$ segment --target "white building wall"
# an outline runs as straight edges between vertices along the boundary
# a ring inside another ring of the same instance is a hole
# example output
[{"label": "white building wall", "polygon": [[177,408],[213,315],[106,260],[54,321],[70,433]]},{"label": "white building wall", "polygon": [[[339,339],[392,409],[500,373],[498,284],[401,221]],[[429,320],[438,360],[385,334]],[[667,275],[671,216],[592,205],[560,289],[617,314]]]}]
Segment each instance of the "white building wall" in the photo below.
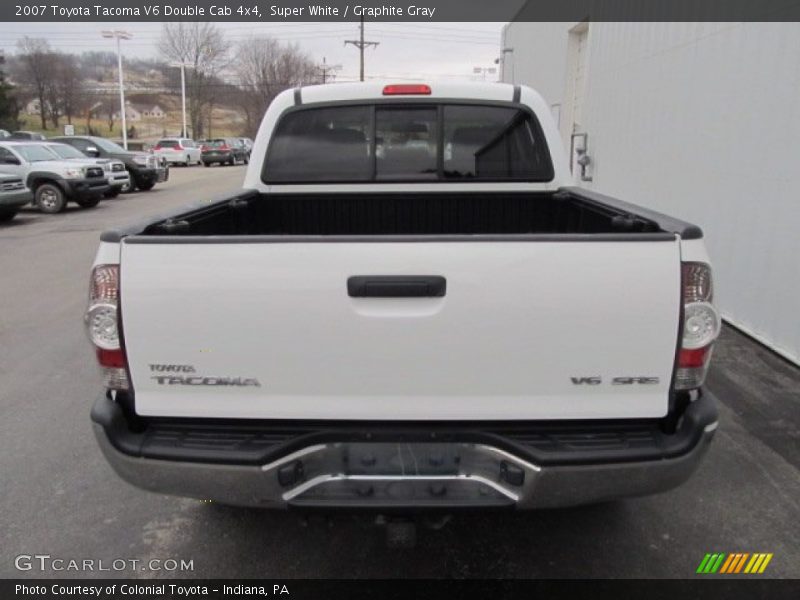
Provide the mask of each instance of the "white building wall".
[{"label": "white building wall", "polygon": [[513,53],[506,53],[502,62],[501,79],[506,82],[521,83],[534,87],[544,98],[550,106],[555,118],[559,121],[563,99],[565,92],[568,31],[575,23],[512,23],[503,29],[504,47],[513,49]]},{"label": "white building wall", "polygon": [[[726,319],[800,364],[800,170],[797,165],[800,154],[800,23],[590,23],[586,95],[582,111],[583,131],[589,134],[588,152],[594,162],[589,171],[594,180],[581,185],[694,222],[702,227],[715,269],[717,301]],[[559,106],[566,148],[570,147],[567,92],[568,36],[575,23],[511,23],[504,31],[504,45],[514,50],[506,55],[502,78],[511,82],[512,64],[515,81],[537,88],[551,106]]]}]

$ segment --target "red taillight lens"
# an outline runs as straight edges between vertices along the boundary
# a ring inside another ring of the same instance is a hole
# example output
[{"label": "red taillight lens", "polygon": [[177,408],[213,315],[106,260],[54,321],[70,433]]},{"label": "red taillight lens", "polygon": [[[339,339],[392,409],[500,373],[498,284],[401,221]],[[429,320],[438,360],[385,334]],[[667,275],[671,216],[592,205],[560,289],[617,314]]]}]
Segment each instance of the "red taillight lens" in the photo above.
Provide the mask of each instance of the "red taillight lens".
[{"label": "red taillight lens", "polygon": [[385,86],[382,92],[384,96],[389,95],[429,95],[432,93],[430,85],[420,84],[391,84]]},{"label": "red taillight lens", "polygon": [[89,337],[95,347],[98,361],[103,370],[104,381],[107,388],[117,390],[129,390],[125,350],[122,346],[119,334],[119,265],[98,265],[93,269],[90,282],[89,303],[85,317]]},{"label": "red taillight lens", "polygon": [[152,150],[157,151],[161,149],[160,145],[157,145],[152,148],[154,149]]},{"label": "red taillight lens", "polygon": [[709,357],[711,346],[697,349],[681,349],[679,352],[679,357],[678,361],[679,367],[686,368],[697,368],[705,366],[706,360]]},{"label": "red taillight lens", "polygon": [[207,152],[209,149],[210,148],[206,145],[202,145],[201,148],[201,152]]},{"label": "red taillight lens", "polygon": [[174,147],[175,150],[179,150],[180,151],[184,149],[180,144]]},{"label": "red taillight lens", "polygon": [[101,348],[97,348],[96,351],[99,364],[104,367],[119,368],[125,369],[126,361],[125,353],[121,349],[115,350],[105,350]]},{"label": "red taillight lens", "polygon": [[684,302],[681,346],[678,356],[678,366],[675,379],[675,389],[681,390],[699,389],[705,380],[713,345],[721,330],[721,321],[718,311],[712,303],[713,297],[713,287],[710,267],[705,263],[687,262],[682,264],[682,297]]}]

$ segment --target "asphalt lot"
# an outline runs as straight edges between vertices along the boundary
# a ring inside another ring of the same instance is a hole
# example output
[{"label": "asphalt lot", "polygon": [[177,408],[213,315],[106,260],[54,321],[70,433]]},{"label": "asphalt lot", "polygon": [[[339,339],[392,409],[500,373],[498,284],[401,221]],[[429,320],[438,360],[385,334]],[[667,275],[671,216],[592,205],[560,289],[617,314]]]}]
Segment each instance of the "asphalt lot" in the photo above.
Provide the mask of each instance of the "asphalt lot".
[{"label": "asphalt lot", "polygon": [[[101,230],[191,201],[214,196],[240,186],[245,167],[172,169],[170,181],[148,192],[105,201],[94,211],[71,206],[65,214],[50,216],[27,210],[0,229],[0,533],[0,577],[112,576],[269,577],[273,578],[426,577],[691,577],[706,552],[774,552],[765,576],[800,578],[800,371],[730,328],[725,331],[716,349],[708,387],[722,400],[720,426],[714,443],[699,471],[686,485],[667,494],[582,508],[517,514],[503,513],[460,515],[441,530],[422,529],[414,550],[387,549],[383,531],[365,518],[340,516],[329,522],[316,518],[305,524],[296,515],[225,507],[142,492],[119,480],[100,454],[91,431],[88,411],[100,389],[99,376],[81,319],[85,306],[89,271]],[[44,554],[67,559],[192,559],[193,573],[16,571],[13,558],[20,554]]]}]

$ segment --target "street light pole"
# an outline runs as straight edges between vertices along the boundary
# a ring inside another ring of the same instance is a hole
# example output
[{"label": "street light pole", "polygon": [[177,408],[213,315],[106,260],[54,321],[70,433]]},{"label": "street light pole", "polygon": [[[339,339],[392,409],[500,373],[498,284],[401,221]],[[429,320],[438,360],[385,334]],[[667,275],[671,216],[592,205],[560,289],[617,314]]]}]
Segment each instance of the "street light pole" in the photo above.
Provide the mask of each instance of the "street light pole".
[{"label": "street light pole", "polygon": [[180,67],[181,73],[182,102],[182,136],[188,136],[187,126],[186,119],[186,103],[185,80],[185,64],[182,62]]},{"label": "street light pole", "polygon": [[179,67],[181,70],[181,80],[182,102],[182,136],[189,137],[186,118],[186,101],[185,78],[185,73],[186,61],[170,62],[171,66]]},{"label": "street light pole", "polygon": [[118,65],[118,75],[120,99],[120,111],[122,128],[123,146],[126,150],[128,149],[127,140],[126,112],[125,108],[124,89],[124,84],[121,49],[121,39],[132,39],[132,34],[122,30],[105,30],[101,32],[103,38],[116,38]]},{"label": "street light pole", "polygon": [[118,61],[118,74],[119,84],[121,115],[123,142],[123,146],[126,150],[128,149],[127,140],[126,112],[124,94],[124,85],[122,61],[120,38],[118,35],[116,38]]}]

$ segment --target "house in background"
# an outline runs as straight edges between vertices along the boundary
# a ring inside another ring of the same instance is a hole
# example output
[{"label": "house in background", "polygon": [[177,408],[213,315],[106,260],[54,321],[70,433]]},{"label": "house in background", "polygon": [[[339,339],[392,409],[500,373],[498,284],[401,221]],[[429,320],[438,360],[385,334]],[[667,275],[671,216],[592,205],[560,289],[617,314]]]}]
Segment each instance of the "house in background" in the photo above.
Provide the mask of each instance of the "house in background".
[{"label": "house in background", "polygon": [[41,108],[40,103],[38,98],[34,98],[27,103],[24,108],[24,112],[29,115],[41,115]]},{"label": "house in background", "polygon": [[[795,175],[800,113],[800,22],[512,22],[503,28],[502,81],[533,86],[543,95],[557,121],[578,184],[700,224],[715,270],[715,298],[726,320],[769,346],[788,359],[800,365],[800,320],[796,317],[800,296],[800,179]],[[584,153],[591,162],[583,168],[577,161]]]},{"label": "house in background", "polygon": [[166,112],[161,109],[158,105],[150,105],[134,104],[133,106],[137,109],[143,118],[150,119],[163,119],[167,117]]},{"label": "house in background", "polygon": [[[127,123],[138,122],[142,120],[142,115],[140,111],[130,103],[126,101],[125,106],[125,114]],[[112,117],[116,120],[121,120],[121,115],[119,110],[117,110]]]},{"label": "house in background", "polygon": [[[139,122],[143,120],[162,120],[167,117],[167,113],[157,105],[153,105],[136,103],[126,102],[126,121],[132,123]],[[119,110],[114,115],[115,119],[120,119]]]}]

